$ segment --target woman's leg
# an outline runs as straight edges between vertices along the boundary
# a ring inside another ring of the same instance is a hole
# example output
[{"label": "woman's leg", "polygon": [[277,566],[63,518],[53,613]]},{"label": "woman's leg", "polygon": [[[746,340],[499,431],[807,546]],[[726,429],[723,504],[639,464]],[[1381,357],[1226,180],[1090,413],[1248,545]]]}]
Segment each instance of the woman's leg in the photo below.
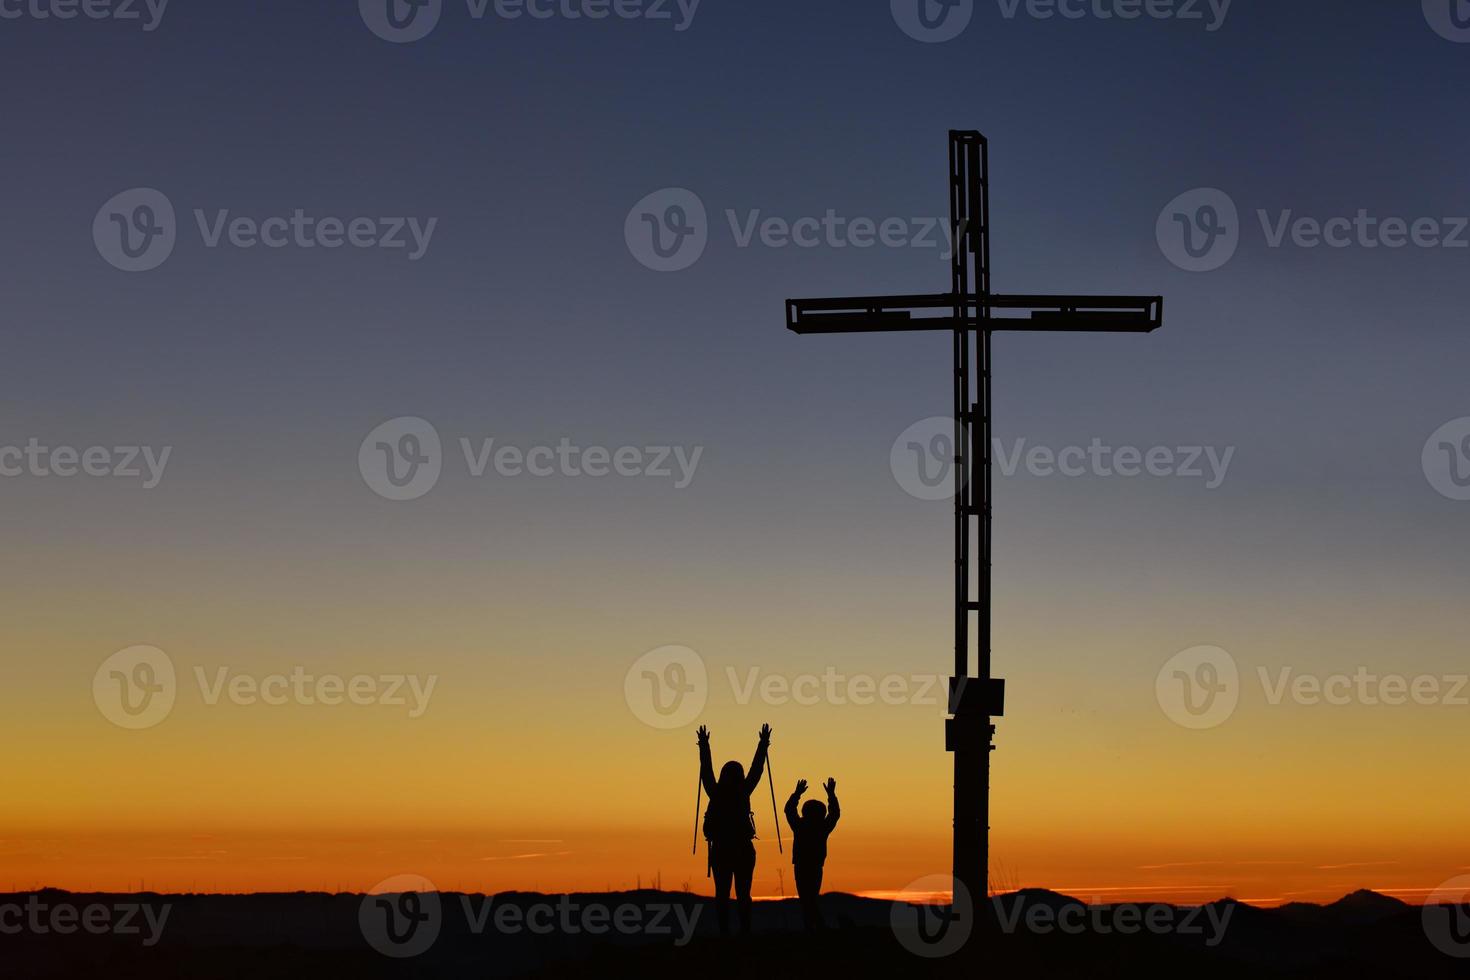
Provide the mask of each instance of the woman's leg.
[{"label": "woman's leg", "polygon": [[724,854],[712,844],[710,858],[715,887],[715,905],[720,935],[728,935],[728,906],[733,874],[733,870]]},{"label": "woman's leg", "polygon": [[739,856],[738,865],[735,869],[735,889],[742,933],[749,934],[751,925],[751,909],[752,905],[751,892],[753,876],[756,860],[754,845],[747,843]]}]

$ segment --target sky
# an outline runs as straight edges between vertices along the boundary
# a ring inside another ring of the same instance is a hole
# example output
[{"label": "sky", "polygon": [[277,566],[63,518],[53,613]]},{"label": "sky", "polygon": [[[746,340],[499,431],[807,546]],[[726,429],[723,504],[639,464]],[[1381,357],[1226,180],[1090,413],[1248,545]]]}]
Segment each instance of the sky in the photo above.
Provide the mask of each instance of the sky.
[{"label": "sky", "polygon": [[[1328,900],[1365,886],[1414,900],[1470,868],[1463,830],[1470,789],[1449,762],[1470,721],[1465,652],[1470,453],[1463,105],[1470,45],[1436,3],[1158,4],[1127,20],[1128,0],[1046,3],[976,0],[928,34],[902,0],[639,4],[543,3],[534,10],[447,0],[422,38],[388,27],[382,2],[135,4],[139,18],[57,18],[44,0],[0,0],[0,70],[6,77],[0,325],[0,525],[3,529],[0,734],[11,747],[0,808],[0,886],[221,891],[364,889],[399,873],[472,890],[709,886],[692,843],[697,725],[713,729],[715,758],[747,760],[768,721],[778,804],[797,780],[836,777],[845,816],[829,851],[828,889],[888,893],[949,868],[951,761],[934,692],[951,670],[951,505],[918,480],[910,445],[951,409],[945,336],[796,337],[783,328],[787,297],[946,290],[946,132],[978,128],[990,139],[993,281],[998,292],[1163,294],[1166,325],[1153,335],[999,335],[995,356],[996,477],[994,663],[1009,688],[993,756],[992,882],[1102,898]],[[757,895],[791,891],[789,866],[759,797]]]}]

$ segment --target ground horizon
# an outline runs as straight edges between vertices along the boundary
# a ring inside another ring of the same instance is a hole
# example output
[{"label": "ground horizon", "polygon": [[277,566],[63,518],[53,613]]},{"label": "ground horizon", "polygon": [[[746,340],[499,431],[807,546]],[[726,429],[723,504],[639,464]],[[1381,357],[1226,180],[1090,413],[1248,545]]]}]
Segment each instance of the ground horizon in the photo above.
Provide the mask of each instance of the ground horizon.
[{"label": "ground horizon", "polygon": [[[1001,899],[1029,893],[1043,893],[1077,901],[1088,906],[1158,904],[1190,908],[1223,902],[1232,902],[1261,909],[1271,909],[1290,904],[1299,904],[1326,907],[1364,893],[1391,899],[1410,907],[1465,903],[1449,901],[1430,902],[1413,900],[1403,895],[1369,887],[1357,888],[1329,901],[1312,901],[1296,899],[1274,903],[1248,900],[1226,895],[1204,901],[1180,901],[1163,897],[1103,900],[1096,896],[1091,899],[1084,893],[1030,885],[1015,889],[990,892],[989,899]],[[20,890],[12,885],[9,890],[0,890],[0,896],[30,895],[46,892],[83,896],[134,896],[263,897],[301,895],[367,896],[378,892],[348,889],[311,888],[241,892],[223,891],[161,891],[144,887],[136,890],[89,890],[40,885]],[[661,894],[709,899],[713,896],[700,891],[643,886],[625,889],[557,891],[517,888],[491,892],[445,888],[437,889],[442,894],[492,897],[505,896],[535,896]],[[878,890],[855,892],[825,889],[822,895],[908,904],[948,904],[953,896],[947,892],[909,892]],[[795,895],[753,894],[753,902],[797,901]],[[1427,898],[1435,892],[1436,887],[1411,890]]]}]

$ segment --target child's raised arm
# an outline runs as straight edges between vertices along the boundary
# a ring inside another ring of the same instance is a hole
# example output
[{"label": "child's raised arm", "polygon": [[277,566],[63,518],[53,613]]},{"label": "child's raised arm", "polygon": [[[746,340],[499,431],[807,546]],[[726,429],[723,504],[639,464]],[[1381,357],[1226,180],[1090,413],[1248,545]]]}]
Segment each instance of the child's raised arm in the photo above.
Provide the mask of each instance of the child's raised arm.
[{"label": "child's raised arm", "polygon": [[826,825],[828,832],[835,828],[840,816],[840,808],[838,800],[835,794],[835,778],[830,777],[824,787],[826,789],[828,801]]},{"label": "child's raised arm", "polygon": [[799,818],[798,811],[798,804],[801,797],[806,792],[807,784],[806,780],[799,780],[794,791],[785,804],[784,811],[788,824],[794,832],[797,828]]}]

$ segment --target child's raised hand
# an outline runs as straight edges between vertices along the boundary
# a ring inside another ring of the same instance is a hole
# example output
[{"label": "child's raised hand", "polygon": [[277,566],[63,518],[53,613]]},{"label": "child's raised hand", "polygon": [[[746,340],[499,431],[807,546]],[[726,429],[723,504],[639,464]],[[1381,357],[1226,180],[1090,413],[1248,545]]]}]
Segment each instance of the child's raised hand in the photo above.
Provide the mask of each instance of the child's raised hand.
[{"label": "child's raised hand", "polygon": [[828,781],[823,785],[828,795],[831,796],[835,794],[835,787],[836,785],[835,778],[829,777]]},{"label": "child's raised hand", "polygon": [[701,725],[697,731],[697,741],[700,746],[707,745],[709,741],[710,734],[707,726]]},{"label": "child's raised hand", "polygon": [[801,796],[807,791],[808,785],[807,781],[804,779],[799,779],[796,785],[795,792],[796,796]]}]

